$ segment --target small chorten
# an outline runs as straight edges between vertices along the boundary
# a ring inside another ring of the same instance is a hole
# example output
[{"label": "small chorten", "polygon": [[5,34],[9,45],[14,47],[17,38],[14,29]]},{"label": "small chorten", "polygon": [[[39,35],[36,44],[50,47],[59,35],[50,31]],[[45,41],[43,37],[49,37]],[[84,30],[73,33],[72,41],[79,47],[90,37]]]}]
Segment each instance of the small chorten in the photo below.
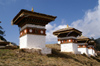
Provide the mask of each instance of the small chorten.
[{"label": "small chorten", "polygon": [[74,28],[68,26],[68,25],[67,23],[67,27],[62,29],[60,29],[56,31],[53,32],[54,35],[58,37],[58,44],[62,45],[61,46],[61,52],[71,52],[77,54],[78,54],[77,44],[75,43],[77,43],[76,38],[78,36],[82,34],[82,32]]},{"label": "small chorten", "polygon": [[78,37],[77,38],[78,50],[80,53],[80,54],[84,54],[85,52],[86,55],[90,55],[88,53],[88,42],[89,38],[82,35]]}]

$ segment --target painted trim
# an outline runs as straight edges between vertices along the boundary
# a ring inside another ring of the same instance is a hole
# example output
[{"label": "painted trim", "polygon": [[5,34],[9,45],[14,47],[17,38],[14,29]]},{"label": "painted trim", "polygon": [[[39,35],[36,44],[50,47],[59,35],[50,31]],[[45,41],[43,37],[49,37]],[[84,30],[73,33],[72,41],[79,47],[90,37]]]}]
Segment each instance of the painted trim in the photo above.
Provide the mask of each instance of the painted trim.
[{"label": "painted trim", "polygon": [[37,25],[29,24],[27,24],[21,28],[21,31],[26,28],[28,27],[32,28],[36,28],[45,29],[45,26]]},{"label": "painted trim", "polygon": [[74,39],[58,39],[58,43],[60,41],[61,44],[70,43],[76,43],[78,42]]},{"label": "painted trim", "polygon": [[89,46],[87,45],[78,45],[78,48],[87,48]]},{"label": "painted trim", "polygon": [[45,34],[46,29],[33,28],[28,27],[26,28],[21,31],[20,32],[20,37],[21,37],[27,34],[39,35],[43,35],[46,36],[46,32]]}]

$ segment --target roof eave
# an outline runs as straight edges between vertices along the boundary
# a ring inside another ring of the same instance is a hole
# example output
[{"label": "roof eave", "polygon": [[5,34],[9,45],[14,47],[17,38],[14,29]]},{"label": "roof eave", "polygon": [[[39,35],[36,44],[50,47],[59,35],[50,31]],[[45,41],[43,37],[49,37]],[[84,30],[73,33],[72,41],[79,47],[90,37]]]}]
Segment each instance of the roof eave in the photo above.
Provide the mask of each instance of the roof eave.
[{"label": "roof eave", "polygon": [[[34,16],[34,17],[37,15],[37,16],[40,15],[39,17],[41,18],[44,18],[45,19],[48,18],[48,20],[53,21],[55,20],[56,16],[51,16],[51,15],[41,14],[41,13],[37,13],[37,12],[31,12],[32,11],[24,10],[23,8],[13,19],[11,22],[12,24],[16,24],[17,19],[19,19],[21,17],[25,16],[25,15],[28,16],[29,15],[29,16]],[[43,15],[44,17],[42,17]],[[36,14],[34,15],[34,14]],[[32,15],[31,15],[32,14]],[[37,14],[38,14],[38,15]]]}]

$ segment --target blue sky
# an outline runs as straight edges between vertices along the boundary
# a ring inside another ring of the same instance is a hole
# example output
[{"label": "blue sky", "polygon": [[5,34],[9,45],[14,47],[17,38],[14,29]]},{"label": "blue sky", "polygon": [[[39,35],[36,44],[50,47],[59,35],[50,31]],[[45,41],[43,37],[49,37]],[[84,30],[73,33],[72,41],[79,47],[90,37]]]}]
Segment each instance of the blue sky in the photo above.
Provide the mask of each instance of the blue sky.
[{"label": "blue sky", "polygon": [[[52,35],[52,32],[58,29],[60,29],[66,27],[67,24],[69,24],[69,26],[76,28],[82,31],[85,36],[98,38],[100,35],[100,34],[96,34],[99,33],[100,33],[99,28],[98,23],[100,24],[98,19],[100,15],[97,11],[99,11],[100,6],[99,5],[100,1],[98,0],[0,0],[0,20],[2,23],[0,24],[4,29],[6,32],[5,31],[6,36],[3,36],[9,41],[14,42],[18,44],[19,44],[19,30],[18,26],[14,25],[12,27],[11,22],[11,21],[15,16],[21,9],[31,10],[32,6],[33,7],[35,12],[43,13],[45,14],[57,16],[56,20],[52,22],[46,26],[47,30],[46,43],[57,43],[57,38]],[[96,27],[97,27],[94,32],[93,29]],[[95,24],[94,28],[92,25],[94,25]],[[95,33],[96,31],[97,33]],[[95,21],[96,20],[98,21]],[[84,29],[85,28],[87,29]]]}]

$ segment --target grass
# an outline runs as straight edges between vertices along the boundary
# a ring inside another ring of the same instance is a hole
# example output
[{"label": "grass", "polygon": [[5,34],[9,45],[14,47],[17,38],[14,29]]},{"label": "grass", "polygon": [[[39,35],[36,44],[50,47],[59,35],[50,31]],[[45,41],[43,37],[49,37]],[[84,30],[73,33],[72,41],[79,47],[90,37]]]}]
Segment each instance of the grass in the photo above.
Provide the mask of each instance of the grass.
[{"label": "grass", "polygon": [[48,55],[39,55],[36,53],[28,53],[24,52],[19,49],[10,50],[8,49],[0,49],[0,66],[100,66],[100,56],[96,57],[88,57],[84,55],[77,55],[70,53],[64,53],[60,52],[60,46],[56,44],[52,44],[50,45],[46,45],[47,47],[52,48],[52,54]]}]

